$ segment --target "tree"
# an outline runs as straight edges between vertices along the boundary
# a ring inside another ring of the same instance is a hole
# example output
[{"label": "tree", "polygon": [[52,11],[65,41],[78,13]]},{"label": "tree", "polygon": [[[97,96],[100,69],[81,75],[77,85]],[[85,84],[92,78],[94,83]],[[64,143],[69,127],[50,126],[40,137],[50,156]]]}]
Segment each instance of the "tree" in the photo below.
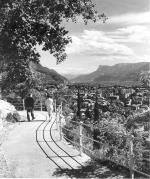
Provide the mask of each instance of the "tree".
[{"label": "tree", "polygon": [[6,93],[12,92],[16,92],[15,93],[23,98],[25,97],[29,90],[34,89],[41,91],[43,88],[44,75],[40,73],[35,71],[30,64],[29,64],[24,61],[12,60],[14,61],[9,62],[6,68],[6,72],[7,71],[5,79],[3,81],[2,88],[4,92],[4,89]]},{"label": "tree", "polygon": [[[41,45],[44,51],[48,51],[57,59],[57,63],[59,63],[66,59],[67,56],[65,52],[66,45],[71,42],[71,38],[67,35],[68,32],[63,25],[64,20],[70,21],[70,18],[74,22],[76,22],[78,16],[82,17],[85,23],[89,20],[95,21],[99,19],[106,20],[106,16],[103,14],[99,15],[95,9],[94,5],[91,0],[28,0],[0,0],[0,61],[7,62],[6,68],[12,72],[9,74],[17,73],[9,76],[11,83],[17,84],[19,80],[31,79],[32,75],[31,76],[29,65],[30,61],[39,62],[40,54],[36,50],[37,45]],[[16,69],[12,71],[9,65],[11,64],[11,67],[14,67],[15,63],[20,65],[21,69],[17,71],[17,67],[12,69]]]},{"label": "tree", "polygon": [[2,86],[4,90],[5,89],[7,88],[11,90],[12,90],[16,88],[16,85],[21,84],[27,85],[30,89],[31,85],[31,83],[32,79],[31,76],[32,74],[29,67],[27,63],[23,61],[14,60],[9,63],[8,64],[6,68],[7,74]]},{"label": "tree", "polygon": [[92,117],[92,115],[89,108],[91,107],[88,106],[85,112],[85,117],[89,119],[93,118]]},{"label": "tree", "polygon": [[27,61],[34,61],[38,62],[40,56],[36,49],[36,45],[42,45],[44,51],[48,51],[56,57],[58,63],[66,59],[65,47],[70,41],[71,43],[71,38],[67,36],[68,32],[63,25],[64,19],[68,21],[70,19],[74,22],[76,22],[76,16],[82,16],[85,23],[89,20],[95,21],[102,18],[104,22],[107,17],[103,14],[99,15],[95,9],[94,5],[91,0],[29,0],[0,0],[0,55],[3,59],[7,60],[11,60],[15,59]]},{"label": "tree", "polygon": [[78,86],[77,100],[77,115],[79,118],[80,120],[81,116],[81,101],[80,90],[80,86]]},{"label": "tree", "polygon": [[[98,96],[98,92],[96,88],[96,98],[94,108],[94,125],[97,125],[97,123],[99,119],[100,115],[99,117],[99,111]],[[99,144],[95,141],[99,139],[97,138],[99,134],[99,130],[96,128],[94,128],[93,133],[93,138],[94,140],[93,145],[93,149],[95,149],[99,148]]]},{"label": "tree", "polygon": [[150,88],[150,71],[145,71],[141,73],[139,77],[139,79],[143,87]]},{"label": "tree", "polygon": [[99,119],[99,110],[98,97],[98,91],[96,89],[96,98],[94,108],[94,122],[97,122]]}]

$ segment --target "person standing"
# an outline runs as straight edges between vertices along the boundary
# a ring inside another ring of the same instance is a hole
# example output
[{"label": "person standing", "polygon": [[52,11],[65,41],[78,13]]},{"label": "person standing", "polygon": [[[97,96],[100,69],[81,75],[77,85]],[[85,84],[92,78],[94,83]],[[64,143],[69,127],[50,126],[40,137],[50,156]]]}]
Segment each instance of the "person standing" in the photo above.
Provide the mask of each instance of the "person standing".
[{"label": "person standing", "polygon": [[52,118],[53,108],[53,102],[52,95],[48,94],[47,93],[47,98],[45,102],[45,104],[48,114],[50,120]]},{"label": "person standing", "polygon": [[31,114],[32,120],[34,120],[35,119],[33,109],[34,111],[34,100],[32,96],[32,94],[29,94],[27,98],[25,100],[25,108],[27,112],[27,118],[30,123],[30,112]]}]

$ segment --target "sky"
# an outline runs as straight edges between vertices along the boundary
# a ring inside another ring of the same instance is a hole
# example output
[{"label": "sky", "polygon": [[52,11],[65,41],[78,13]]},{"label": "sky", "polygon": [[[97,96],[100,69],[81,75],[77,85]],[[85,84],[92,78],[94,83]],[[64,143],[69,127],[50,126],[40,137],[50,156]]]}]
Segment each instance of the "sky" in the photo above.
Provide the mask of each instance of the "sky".
[{"label": "sky", "polygon": [[40,63],[44,66],[55,70],[61,74],[86,74],[95,71],[99,65],[113,65],[119,63],[133,63],[146,61],[150,62],[150,4],[150,0],[93,0],[96,5],[95,7],[99,13],[105,13],[108,18],[105,24],[98,20],[96,23],[89,22],[88,25],[84,25],[80,17],[77,23],[67,22],[65,24],[66,29],[69,30],[69,34],[72,38],[72,43],[67,46],[66,50],[68,57],[65,61],[58,65],[56,65],[56,59],[51,55],[47,52],[43,52],[39,46],[38,50],[41,55]]}]

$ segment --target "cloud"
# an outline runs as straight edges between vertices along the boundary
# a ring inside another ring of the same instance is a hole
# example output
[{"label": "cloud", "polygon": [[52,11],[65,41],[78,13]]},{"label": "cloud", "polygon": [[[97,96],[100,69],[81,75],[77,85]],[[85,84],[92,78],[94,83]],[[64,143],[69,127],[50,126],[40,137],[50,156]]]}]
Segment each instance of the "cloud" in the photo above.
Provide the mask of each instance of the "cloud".
[{"label": "cloud", "polygon": [[108,35],[112,38],[117,42],[121,42],[134,43],[146,43],[150,44],[150,26],[134,25],[133,26],[129,26],[122,28],[120,28],[113,32],[108,32],[107,35]]},{"label": "cloud", "polygon": [[129,56],[134,54],[134,53],[130,48],[125,45],[117,43],[112,37],[108,36],[104,32],[96,30],[84,30],[84,32],[78,36],[72,36],[72,44],[70,44],[68,45],[66,50],[68,54],[73,54],[73,53],[77,54],[88,55],[95,56],[93,55],[100,56],[109,56],[116,55]]},{"label": "cloud", "polygon": [[92,60],[94,64],[94,62],[95,62],[98,68],[98,65],[113,65],[119,63],[131,63],[146,62],[150,62],[150,54],[148,57],[148,55],[146,56],[140,56],[142,57],[138,56],[129,56],[131,57],[127,56],[107,56],[99,57],[97,61],[94,56]]},{"label": "cloud", "polygon": [[150,12],[144,12],[140,13],[130,13],[117,16],[113,16],[109,18],[108,23],[115,24],[122,24],[131,25],[138,24],[136,25],[143,24],[150,24]]},{"label": "cloud", "polygon": [[149,49],[150,41],[150,12],[146,12],[142,13],[125,14],[118,16],[112,16],[105,25],[105,28],[101,26],[95,25],[95,29],[92,31],[93,26],[86,26],[87,30],[81,31],[80,26],[78,33],[76,31],[74,36],[72,34],[72,43],[67,46],[66,51],[68,55],[68,60],[59,65],[55,66],[56,60],[46,52],[41,52],[42,56],[41,60],[43,64],[51,68],[53,68],[57,71],[61,73],[88,73],[96,70],[99,65],[113,65],[117,63],[131,63],[142,62],[146,61],[150,62],[150,53]]}]

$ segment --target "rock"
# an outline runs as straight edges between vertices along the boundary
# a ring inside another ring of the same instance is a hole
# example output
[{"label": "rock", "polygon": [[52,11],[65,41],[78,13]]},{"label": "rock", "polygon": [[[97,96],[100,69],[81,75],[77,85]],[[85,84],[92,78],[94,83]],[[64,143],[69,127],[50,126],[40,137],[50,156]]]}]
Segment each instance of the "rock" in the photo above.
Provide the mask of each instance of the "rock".
[{"label": "rock", "polygon": [[12,114],[16,111],[15,107],[11,104],[3,100],[0,100],[0,121],[2,121],[5,117],[6,119],[6,117],[8,113],[12,113]]}]

